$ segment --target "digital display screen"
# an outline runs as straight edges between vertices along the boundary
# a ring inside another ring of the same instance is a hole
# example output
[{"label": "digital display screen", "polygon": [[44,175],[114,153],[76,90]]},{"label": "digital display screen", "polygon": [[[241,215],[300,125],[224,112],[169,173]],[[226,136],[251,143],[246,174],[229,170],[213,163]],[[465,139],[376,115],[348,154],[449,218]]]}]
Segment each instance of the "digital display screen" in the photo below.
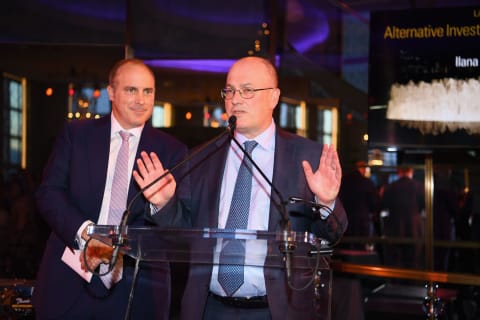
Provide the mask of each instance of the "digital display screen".
[{"label": "digital display screen", "polygon": [[468,147],[479,148],[480,141],[480,7],[465,7],[461,8],[423,9],[381,12],[372,12],[370,24],[369,83],[369,145],[373,148],[396,147],[400,149],[417,148],[461,148]]}]

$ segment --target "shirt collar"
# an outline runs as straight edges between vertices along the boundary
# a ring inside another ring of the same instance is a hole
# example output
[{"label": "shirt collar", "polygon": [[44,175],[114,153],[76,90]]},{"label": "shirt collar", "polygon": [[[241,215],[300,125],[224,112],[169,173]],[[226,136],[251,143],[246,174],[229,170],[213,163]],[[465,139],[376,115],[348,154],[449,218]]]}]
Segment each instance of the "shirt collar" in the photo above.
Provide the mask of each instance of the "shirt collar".
[{"label": "shirt collar", "polygon": [[126,131],[128,132],[136,138],[140,138],[141,133],[144,127],[144,125],[127,130],[122,127],[117,120],[112,111],[111,116],[111,138],[113,138],[118,132],[122,131]]},{"label": "shirt collar", "polygon": [[243,135],[237,132],[235,132],[235,136],[239,143],[243,145],[244,142],[250,140],[255,140],[258,144],[259,146],[268,151],[272,151],[274,150],[275,140],[275,131],[276,127],[273,118],[272,121],[268,128],[263,132],[259,135],[252,139],[248,139]]}]

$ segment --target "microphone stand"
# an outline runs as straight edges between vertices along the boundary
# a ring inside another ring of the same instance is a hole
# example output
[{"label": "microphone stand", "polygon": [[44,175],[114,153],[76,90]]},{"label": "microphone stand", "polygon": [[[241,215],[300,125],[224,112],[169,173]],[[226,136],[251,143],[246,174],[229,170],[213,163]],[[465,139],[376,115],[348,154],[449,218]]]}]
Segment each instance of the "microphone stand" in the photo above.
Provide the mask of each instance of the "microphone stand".
[{"label": "microphone stand", "polygon": [[[121,226],[121,233],[125,229],[130,211],[133,204],[140,195],[146,190],[165,177],[169,174],[177,169],[200,153],[206,148],[227,134],[231,134],[234,129],[234,121],[232,122],[229,118],[229,125],[226,130],[206,143],[204,145],[197,149],[169,170],[167,170],[161,175],[150,183],[144,187],[133,197],[128,206],[122,217]],[[139,259],[136,260],[134,275],[132,280],[132,284],[128,302],[125,320],[128,320],[129,318],[131,306],[133,300],[134,294],[139,268]],[[118,249],[117,252],[118,255]]]},{"label": "microphone stand", "polygon": [[268,179],[265,174],[253,160],[252,158],[246,151],[236,138],[232,135],[232,139],[234,142],[242,151],[252,164],[257,170],[263,178],[270,186],[279,199],[280,203],[279,205],[275,205],[280,212],[282,217],[281,225],[284,230],[290,231],[290,222],[287,214],[286,207],[287,202],[285,201],[283,197],[279,191]]},{"label": "microphone stand", "polygon": [[[280,192],[267,177],[263,171],[259,167],[249,154],[235,137],[234,134],[234,130],[231,130],[231,137],[234,142],[248,159],[260,174],[264,180],[268,183],[273,191],[277,196],[280,204],[274,203],[277,208],[280,212],[282,218],[281,223],[282,230],[281,239],[282,240],[279,246],[279,250],[283,253],[284,257],[287,281],[290,285],[291,273],[291,266],[292,254],[296,247],[295,242],[291,240],[291,225],[288,216],[286,208],[287,203]],[[235,128],[236,122],[236,117],[232,115],[229,120],[233,123],[233,128]]]},{"label": "microphone stand", "polygon": [[[232,124],[231,137],[234,142],[243,153],[250,161],[263,178],[269,185],[280,201],[280,204],[274,203],[276,207],[280,212],[282,217],[281,225],[282,227],[281,242],[279,245],[279,249],[282,253],[284,258],[286,273],[287,283],[292,290],[297,290],[297,291],[306,289],[315,279],[319,265],[320,259],[320,254],[317,252],[315,269],[314,270],[312,280],[307,283],[303,288],[295,288],[291,282],[292,270],[292,261],[293,253],[296,248],[295,239],[295,235],[292,234],[290,221],[287,212],[286,207],[287,203],[280,192],[266,176],[265,174],[253,160],[240,143],[234,136],[234,131],[236,123],[236,116],[231,116],[228,122]],[[320,215],[320,209],[324,208],[331,213],[329,208],[317,203],[307,201],[300,198],[290,197],[290,203],[302,202],[306,202],[312,205],[312,210]]]},{"label": "microphone stand", "polygon": [[[338,233],[343,235],[343,228],[338,218],[329,207],[316,202],[310,201],[302,198],[291,196],[289,199],[289,203],[293,204],[298,203],[302,203],[310,205],[311,209],[313,213],[312,216],[304,215],[315,221],[318,220],[326,220],[330,217],[333,217],[337,226],[339,227]],[[336,246],[340,242],[340,238],[334,243],[330,243],[329,246],[332,247]],[[321,210],[325,211],[323,214]]]},{"label": "microphone stand", "polygon": [[[170,169],[168,169],[161,175],[138,191],[133,198],[132,198],[122,216],[120,227],[120,230],[123,231],[126,227],[128,219],[132,206],[135,202],[143,193],[145,191],[180,167],[182,166],[200,153],[206,148],[227,134],[231,134],[234,129],[229,118],[229,125],[224,132],[223,132],[209,141],[186,157]],[[123,244],[123,239],[119,236],[119,244]]]},{"label": "microphone stand", "polygon": [[[236,120],[235,115],[229,118],[229,124],[224,132],[215,137],[204,144],[171,168],[166,170],[164,173],[138,191],[128,204],[126,209],[122,215],[121,221],[118,227],[118,234],[113,236],[112,244],[113,248],[112,257],[109,263],[109,268],[105,275],[112,271],[117,261],[119,253],[121,247],[125,245],[124,233],[125,233],[127,227],[127,223],[131,210],[131,208],[135,202],[143,193],[145,191],[174,171],[196,156],[213,143],[219,140],[228,133],[232,138]],[[135,267],[125,316],[125,320],[128,320],[130,315],[131,305],[133,300],[139,269],[139,259],[136,259]],[[85,262],[86,260],[86,248],[90,240],[90,238],[86,243],[84,254]],[[94,274],[101,275],[92,270],[91,271],[87,263],[87,269]]]},{"label": "microphone stand", "polygon": [[[328,207],[319,203],[303,199],[304,198],[295,197],[291,196],[290,198],[289,196],[289,203],[293,204],[298,203],[303,203],[311,206],[312,212],[315,214],[310,217],[315,220],[320,219],[324,220],[325,219],[331,214],[332,214],[332,210]],[[325,210],[326,214],[325,216],[322,216],[320,212],[321,209]]]}]

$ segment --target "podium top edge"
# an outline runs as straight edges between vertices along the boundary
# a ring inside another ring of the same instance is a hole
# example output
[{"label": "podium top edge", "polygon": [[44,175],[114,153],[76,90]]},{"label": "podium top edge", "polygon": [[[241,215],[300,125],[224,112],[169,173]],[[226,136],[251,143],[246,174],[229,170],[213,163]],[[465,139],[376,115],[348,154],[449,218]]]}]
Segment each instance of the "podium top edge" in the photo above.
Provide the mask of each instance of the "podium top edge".
[{"label": "podium top edge", "polygon": [[232,239],[255,240],[272,240],[309,243],[316,246],[329,247],[329,242],[324,239],[316,237],[313,233],[289,231],[286,230],[273,232],[261,230],[237,229],[203,228],[171,228],[152,226],[125,226],[122,231],[120,225],[96,225],[94,224],[87,227],[87,235],[105,237],[111,238],[116,237],[130,237],[140,235],[152,235],[157,233],[167,237],[170,235],[178,237],[206,239],[204,238],[221,238]]}]

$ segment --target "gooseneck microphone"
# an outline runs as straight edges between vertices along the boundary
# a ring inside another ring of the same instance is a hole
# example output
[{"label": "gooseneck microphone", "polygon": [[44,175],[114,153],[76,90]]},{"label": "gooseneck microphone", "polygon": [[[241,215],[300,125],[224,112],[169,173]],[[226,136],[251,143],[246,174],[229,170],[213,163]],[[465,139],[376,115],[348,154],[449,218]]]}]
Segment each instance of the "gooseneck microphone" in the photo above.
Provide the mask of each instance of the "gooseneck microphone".
[{"label": "gooseneck microphone", "polygon": [[[271,189],[276,195],[278,199],[279,203],[273,202],[275,206],[280,213],[282,218],[281,222],[282,230],[282,234],[283,240],[279,246],[280,251],[284,254],[285,265],[287,280],[290,284],[289,280],[291,279],[291,264],[292,254],[295,248],[295,244],[288,240],[291,230],[290,225],[290,221],[287,213],[286,206],[289,203],[284,200],[284,198],[281,193],[273,184],[266,175],[252,158],[250,154],[246,151],[239,141],[235,137],[232,129],[231,137],[234,142],[249,160],[262,177],[267,183],[271,188]],[[232,127],[236,129],[236,117],[232,115],[229,119],[229,123],[233,123]]]},{"label": "gooseneck microphone", "polygon": [[[311,201],[298,197],[291,196],[289,199],[289,204],[302,203],[310,205],[312,211],[312,215],[304,215],[315,221],[320,220],[325,220],[330,217],[332,217],[339,228],[338,229],[337,234],[339,235],[343,234],[343,226],[336,215],[333,213],[332,209],[327,206],[321,204],[316,202]],[[334,247],[340,240],[340,236],[338,236],[338,240],[334,243],[329,246]]]},{"label": "gooseneck microphone", "polygon": [[236,123],[237,119],[236,116],[233,115],[229,117],[228,121],[229,125],[228,126],[231,138],[232,137],[234,136],[234,132],[236,128]]},{"label": "gooseneck microphone", "polygon": [[[225,131],[204,144],[203,146],[197,149],[170,169],[168,169],[161,175],[138,191],[130,201],[122,215],[121,221],[119,225],[119,235],[112,244],[113,248],[112,257],[110,261],[108,270],[104,274],[99,274],[92,270],[89,271],[100,276],[108,273],[112,271],[118,258],[120,248],[123,244],[124,239],[122,233],[126,226],[131,210],[131,208],[136,201],[143,193],[145,191],[180,167],[203,151],[206,148],[228,134],[231,138],[235,129],[236,121],[236,116],[231,116],[228,120],[228,125]],[[86,259],[86,250],[84,250],[84,256]],[[86,243],[87,247],[90,239]],[[88,264],[87,267],[89,270]]]},{"label": "gooseneck microphone", "polygon": [[298,203],[303,203],[309,205],[310,205],[311,209],[314,214],[310,217],[314,220],[316,220],[320,219],[325,220],[331,213],[332,215],[332,211],[329,207],[316,202],[311,201],[301,198],[293,196],[289,197],[289,203],[293,204]]},{"label": "gooseneck microphone", "polygon": [[206,148],[227,134],[233,137],[233,132],[235,128],[236,118],[232,120],[233,115],[228,121],[229,125],[227,126],[226,130],[206,143],[204,145],[197,149],[188,156],[178,163],[173,167],[171,169],[167,169],[164,173],[147,185],[140,189],[137,193],[131,200],[127,207],[127,208],[122,217],[121,224],[122,228],[126,226],[129,214],[132,206],[135,202],[138,197],[145,191],[180,167],[200,153]]},{"label": "gooseneck microphone", "polygon": [[241,150],[245,157],[247,157],[252,164],[271,188],[278,198],[279,203],[274,202],[274,204],[277,209],[281,214],[282,218],[281,224],[284,229],[288,229],[290,232],[289,220],[286,208],[287,203],[284,198],[280,192],[273,184],[259,167],[256,162],[252,159],[251,155],[246,151],[239,141],[235,138],[234,134],[234,130],[236,127],[236,117],[232,115],[229,119],[229,123],[232,124],[233,130],[231,130],[231,137],[234,142]]}]

